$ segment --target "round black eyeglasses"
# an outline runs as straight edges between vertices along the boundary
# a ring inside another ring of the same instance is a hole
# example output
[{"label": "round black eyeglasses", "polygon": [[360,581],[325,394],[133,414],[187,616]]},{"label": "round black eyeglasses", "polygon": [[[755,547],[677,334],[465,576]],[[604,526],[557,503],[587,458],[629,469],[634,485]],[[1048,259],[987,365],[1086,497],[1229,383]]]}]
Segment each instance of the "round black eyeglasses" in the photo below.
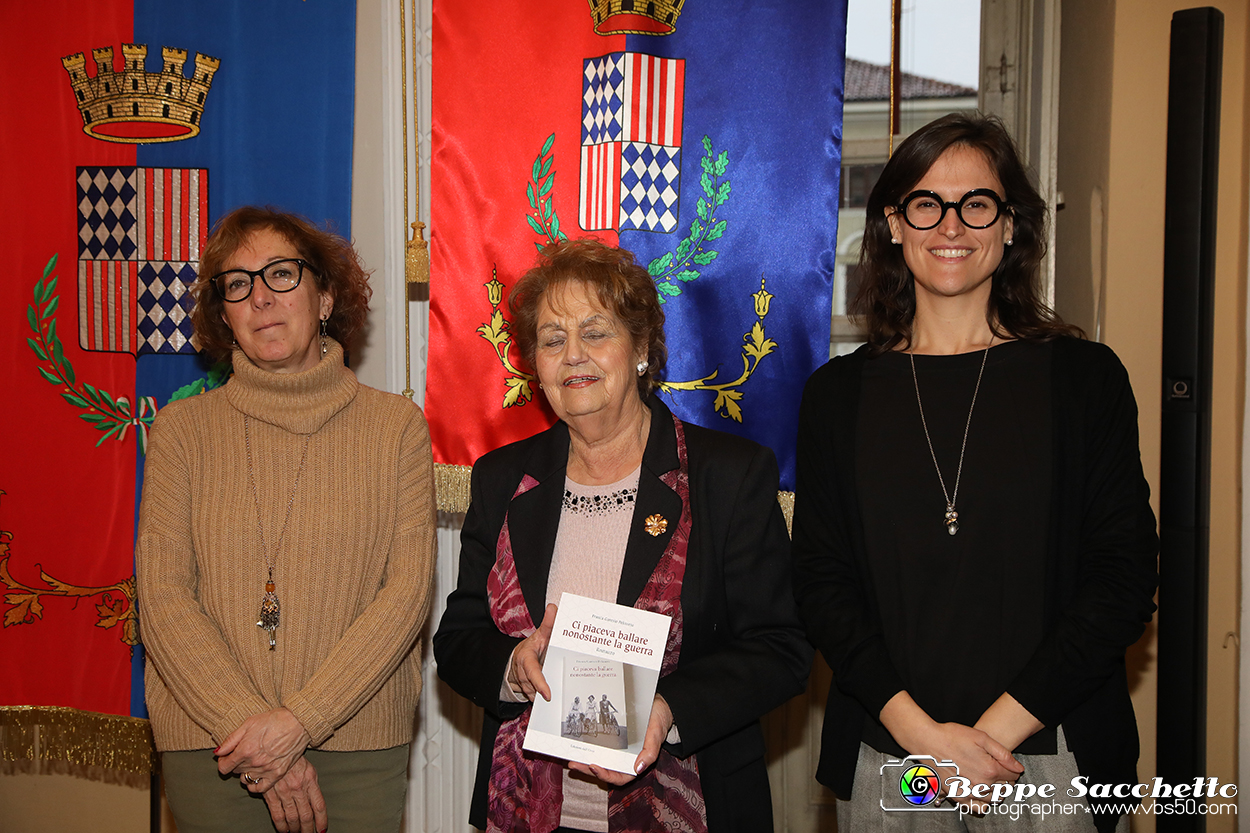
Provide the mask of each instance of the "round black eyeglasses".
[{"label": "round black eyeglasses", "polygon": [[936,192],[925,190],[913,191],[905,197],[897,208],[908,225],[918,230],[928,230],[939,226],[948,210],[954,209],[961,222],[970,229],[983,229],[992,226],[1009,206],[992,189],[980,188],[966,192],[957,202],[944,202]]},{"label": "round black eyeglasses", "polygon": [[247,299],[252,292],[256,278],[260,277],[271,291],[278,293],[290,292],[299,286],[306,263],[303,259],[283,259],[274,261],[255,271],[241,270],[230,270],[214,276],[212,282],[221,298],[228,303],[236,303]]}]

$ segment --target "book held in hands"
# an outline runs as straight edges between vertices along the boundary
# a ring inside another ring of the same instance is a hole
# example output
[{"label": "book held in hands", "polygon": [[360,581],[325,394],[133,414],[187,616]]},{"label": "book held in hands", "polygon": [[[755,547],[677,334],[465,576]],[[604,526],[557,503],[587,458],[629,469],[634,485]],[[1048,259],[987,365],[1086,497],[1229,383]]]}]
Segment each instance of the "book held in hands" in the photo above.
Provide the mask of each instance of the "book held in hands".
[{"label": "book held in hands", "polygon": [[630,774],[642,748],[671,621],[669,616],[566,593],[562,594],[543,666],[543,674],[551,691],[551,701],[536,697],[523,747],[527,750]]}]

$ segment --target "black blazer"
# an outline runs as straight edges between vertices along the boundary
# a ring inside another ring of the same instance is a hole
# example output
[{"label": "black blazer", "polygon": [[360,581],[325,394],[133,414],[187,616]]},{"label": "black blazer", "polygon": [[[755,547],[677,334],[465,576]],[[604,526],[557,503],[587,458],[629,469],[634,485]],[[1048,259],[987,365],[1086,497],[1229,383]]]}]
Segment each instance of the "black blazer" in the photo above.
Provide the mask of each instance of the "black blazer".
[{"label": "black blazer", "polygon": [[[682,742],[666,746],[678,758],[697,753],[710,831],[771,831],[772,814],[759,718],[804,689],[813,652],[803,636],[791,590],[789,540],[777,500],[778,472],[773,452],[751,441],[685,423],[692,523],[682,590],[683,640],[678,667],[659,682],[658,691],[670,705]],[[463,526],[459,579],[433,641],[440,678],[486,711],[470,823],[485,828],[487,789],[494,739],[501,722],[518,716],[528,705],[499,701],[499,692],[510,654],[520,641],[499,632],[490,617],[486,593],[487,578],[495,562],[496,542],[507,511],[518,580],[534,624],[541,622],[545,606],[546,587],[561,510],[569,446],[568,427],[559,422],[545,432],[484,455],[473,469],[471,503]],[[648,401],[652,420],[616,602],[633,606],[677,527],[682,501],[658,477],[679,467],[672,416],[655,396]],[[642,520],[654,513],[669,520],[667,532],[655,537],[645,533]],[[540,483],[514,501],[511,497],[525,473]]]},{"label": "black blazer", "polygon": [[[1043,594],[1045,637],[1022,672],[1005,689],[1048,728],[1061,725],[1080,772],[1099,784],[1135,783],[1139,739],[1126,678],[1125,651],[1141,636],[1155,609],[1158,540],[1140,460],[1136,407],[1127,372],[1112,351],[1103,345],[1067,337],[1050,341],[1053,463],[1051,507]],[[796,595],[809,636],[835,673],[825,712],[817,779],[843,798],[850,798],[864,721],[876,719],[885,703],[904,687],[881,637],[884,612],[877,608],[872,569],[860,520],[855,461],[861,382],[868,351],[831,359],[808,380],[800,412],[794,539]],[[1114,828],[1117,817],[1095,812],[1095,822],[1101,831]]]}]

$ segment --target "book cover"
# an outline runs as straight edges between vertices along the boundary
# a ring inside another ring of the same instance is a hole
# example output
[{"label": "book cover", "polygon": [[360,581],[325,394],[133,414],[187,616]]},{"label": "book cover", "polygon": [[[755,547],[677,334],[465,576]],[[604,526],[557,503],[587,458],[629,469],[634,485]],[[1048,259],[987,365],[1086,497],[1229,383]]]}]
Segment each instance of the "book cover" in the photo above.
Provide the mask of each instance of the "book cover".
[{"label": "book cover", "polygon": [[524,749],[633,775],[633,765],[642,747],[672,617],[571,594],[563,593],[542,669],[551,691],[552,700],[536,699],[523,745]]}]

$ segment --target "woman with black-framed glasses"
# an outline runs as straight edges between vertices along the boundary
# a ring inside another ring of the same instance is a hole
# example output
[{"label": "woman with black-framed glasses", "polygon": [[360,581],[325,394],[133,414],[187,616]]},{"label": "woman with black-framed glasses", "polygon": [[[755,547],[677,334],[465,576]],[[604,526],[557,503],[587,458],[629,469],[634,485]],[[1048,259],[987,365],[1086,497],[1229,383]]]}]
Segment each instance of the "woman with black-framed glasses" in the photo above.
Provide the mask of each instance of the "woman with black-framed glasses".
[{"label": "woman with black-framed glasses", "polygon": [[409,400],[360,385],[343,358],[364,324],[371,290],[350,242],[299,217],[267,208],[243,207],[219,220],[201,257],[192,316],[197,347],[213,357],[231,357],[234,373],[226,386],[162,408],[150,433],[136,552],[137,578],[147,659],[147,703],[171,809],[182,833],[221,831],[325,831],[398,831],[404,805],[408,749],[421,682],[418,634],[427,613],[434,556],[434,500],[429,435],[423,415]]},{"label": "woman with black-framed glasses", "polygon": [[[867,332],[867,344],[851,355],[834,359],[810,377],[801,407],[793,540],[796,596],[810,638],[833,669],[817,778],[838,793],[839,831],[964,830],[967,811],[985,812],[975,829],[1111,830],[1126,817],[1091,809],[1066,791],[1074,776],[1105,784],[1136,784],[1137,732],[1125,674],[1124,651],[1140,637],[1154,610],[1157,540],[1139,455],[1135,403],[1126,371],[1108,347],[1084,341],[1045,304],[1039,282],[1048,208],[1033,187],[1005,128],[996,119],[956,114],[936,120],[901,143],[869,197],[854,309]],[[1004,816],[988,799],[1013,797],[1054,784],[1054,801],[1077,806],[1046,816],[1031,815],[1026,805]],[[962,813],[952,811],[945,792],[962,801]]]}]

